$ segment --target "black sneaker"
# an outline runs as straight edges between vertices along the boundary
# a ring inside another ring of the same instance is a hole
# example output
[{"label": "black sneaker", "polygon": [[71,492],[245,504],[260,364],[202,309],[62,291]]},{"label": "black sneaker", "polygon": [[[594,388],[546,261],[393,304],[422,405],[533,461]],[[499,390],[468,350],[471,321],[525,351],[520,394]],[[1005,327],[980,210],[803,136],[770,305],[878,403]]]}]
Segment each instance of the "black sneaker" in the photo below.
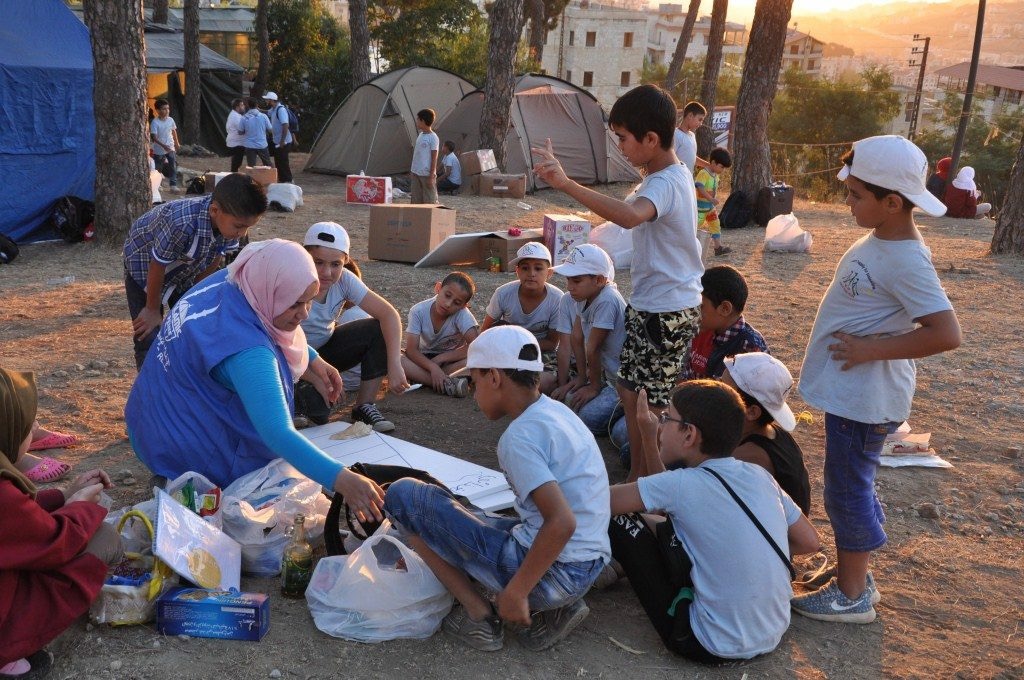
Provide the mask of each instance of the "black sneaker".
[{"label": "black sneaker", "polygon": [[589,613],[589,608],[582,598],[571,604],[557,609],[537,613],[533,617],[533,622],[531,626],[520,633],[520,638],[523,644],[532,651],[539,651],[550,648],[562,640],[577,627],[582,623]]},{"label": "black sneaker", "polygon": [[484,651],[497,651],[501,649],[504,641],[502,620],[496,616],[489,616],[478,622],[471,619],[462,606],[457,604],[442,622],[442,627],[446,634],[477,650]]},{"label": "black sneaker", "polygon": [[384,433],[394,431],[395,427],[394,423],[386,419],[373,403],[366,403],[353,408],[351,415],[353,422],[363,422],[371,426],[375,431]]}]

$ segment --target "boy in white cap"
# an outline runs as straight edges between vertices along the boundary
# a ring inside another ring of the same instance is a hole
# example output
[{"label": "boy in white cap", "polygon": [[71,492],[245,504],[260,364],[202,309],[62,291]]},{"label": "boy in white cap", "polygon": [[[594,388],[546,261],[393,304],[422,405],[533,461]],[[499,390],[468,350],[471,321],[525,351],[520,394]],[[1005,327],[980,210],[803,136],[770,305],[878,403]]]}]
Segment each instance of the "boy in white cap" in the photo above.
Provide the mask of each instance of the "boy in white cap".
[{"label": "boy in white cap", "polygon": [[772,474],[778,484],[794,501],[806,516],[810,511],[810,482],[802,451],[790,433],[795,429],[796,419],[786,399],[794,384],[791,374],[781,361],[767,353],[755,352],[737,355],[725,361],[725,370],[720,380],[738,391],[745,405],[745,415],[741,442],[732,455],[737,459],[759,465]]},{"label": "boy in white cap", "polygon": [[292,183],[292,175],[289,162],[289,154],[293,141],[293,136],[289,128],[289,118],[287,109],[280,104],[278,95],[272,91],[264,94],[263,97],[270,107],[267,113],[272,125],[271,132],[274,145],[273,153],[276,167],[278,171],[278,182],[285,183]]},{"label": "boy in white cap", "polygon": [[843,159],[845,164],[838,176],[848,189],[847,202],[858,225],[871,230],[846,251],[816,314],[800,375],[799,389],[805,402],[825,412],[824,506],[832,525],[837,551],[837,576],[819,590],[794,598],[792,605],[796,612],[820,620],[869,624],[876,616],[873,604],[877,592],[868,581],[871,552],[885,544],[884,515],[874,491],[875,475],[884,438],[909,416],[915,385],[915,359],[955,349],[961,342],[961,327],[936,273],[911,211],[916,206],[935,217],[944,214],[946,207],[926,189],[928,162],[922,150],[900,136],[875,136],[858,141]]},{"label": "boy in white cap", "polygon": [[[313,258],[318,274],[320,288],[311,305],[308,316],[301,324],[310,345],[316,349],[323,359],[342,372],[359,364],[361,371],[361,381],[351,415],[353,421],[365,422],[381,433],[395,430],[394,424],[383,417],[374,402],[384,376],[388,376],[390,392],[401,395],[409,386],[401,359],[402,324],[399,314],[393,306],[366,286],[359,277],[344,267],[349,258],[350,238],[343,226],[333,222],[320,222],[310,226],[302,243]],[[325,423],[330,410],[313,386],[301,383],[296,389],[296,412],[319,424]],[[371,317],[339,325],[337,321],[348,301],[369,313]]]},{"label": "boy in white cap", "polygon": [[[480,327],[481,332],[499,323],[516,325],[527,329],[536,337],[543,353],[546,366],[554,369],[558,361],[554,354],[558,341],[558,334],[550,329],[557,324],[560,302],[564,292],[548,282],[551,275],[552,258],[549,250],[540,242],[529,242],[518,249],[517,256],[509,262],[515,269],[517,280],[498,287],[487,304],[485,317]],[[541,391],[548,394],[554,387],[556,378],[554,373],[546,372],[542,379]]]},{"label": "boy in white cap", "polygon": [[610,258],[598,245],[584,244],[574,248],[564,262],[552,270],[567,278],[567,295],[578,304],[574,318],[570,337],[577,363],[577,374],[571,381],[568,375],[558,374],[560,386],[552,392],[552,398],[565,401],[595,435],[608,435],[609,422],[617,407],[619,400],[615,384],[617,380],[622,345],[625,338],[625,301],[614,284],[609,281],[608,274],[615,271]]},{"label": "boy in white cap", "polygon": [[[611,557],[607,533],[610,516],[609,486],[604,464],[593,436],[567,406],[540,394],[541,354],[537,339],[523,328],[509,325],[485,330],[469,347],[466,368],[472,377],[477,405],[488,419],[512,418],[497,445],[498,462],[516,495],[516,519],[472,515],[447,490],[407,478],[389,485],[384,508],[409,536],[410,544],[460,603],[444,620],[443,630],[468,645],[484,651],[497,651],[503,646],[503,621],[526,626],[520,639],[531,650],[547,649],[568,635],[590,612],[582,598]],[[497,595],[493,605],[481,595],[470,578]]]}]

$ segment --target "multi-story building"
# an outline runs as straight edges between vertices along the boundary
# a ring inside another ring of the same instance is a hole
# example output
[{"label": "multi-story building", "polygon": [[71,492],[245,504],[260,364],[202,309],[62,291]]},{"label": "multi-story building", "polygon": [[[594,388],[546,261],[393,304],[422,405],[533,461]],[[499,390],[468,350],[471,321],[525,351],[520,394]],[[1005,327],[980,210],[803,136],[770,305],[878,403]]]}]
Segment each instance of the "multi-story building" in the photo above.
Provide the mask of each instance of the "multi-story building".
[{"label": "multi-story building", "polygon": [[[1024,66],[1007,67],[988,64],[979,64],[975,84],[975,101],[981,104],[984,118],[990,121],[996,114],[1019,112],[1024,106]],[[941,85],[946,91],[965,93],[970,66],[968,61],[935,71]]]},{"label": "multi-story building", "polygon": [[[657,65],[670,63],[675,52],[686,15],[682,4],[664,3],[659,5],[657,10],[649,12],[647,43],[647,59],[652,64]],[[730,63],[740,65],[746,46],[746,25],[727,21],[723,38],[723,60]],[[687,48],[686,57],[691,59],[706,56],[711,20],[709,16],[704,16],[694,23],[690,41]]]},{"label": "multi-story building", "polygon": [[796,68],[803,72],[816,76],[821,73],[824,46],[823,42],[793,28],[788,30],[782,58],[782,71],[792,68]]}]

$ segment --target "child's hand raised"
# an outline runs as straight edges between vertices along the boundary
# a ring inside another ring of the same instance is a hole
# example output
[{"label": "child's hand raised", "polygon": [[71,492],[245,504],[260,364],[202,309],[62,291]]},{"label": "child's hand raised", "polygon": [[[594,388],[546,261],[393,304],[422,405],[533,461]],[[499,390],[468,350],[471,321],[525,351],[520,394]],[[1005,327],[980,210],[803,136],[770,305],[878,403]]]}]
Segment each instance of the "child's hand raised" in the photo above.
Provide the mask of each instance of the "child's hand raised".
[{"label": "child's hand raised", "polygon": [[646,389],[641,388],[638,394],[636,419],[641,433],[642,439],[646,441],[656,442],[657,438],[659,422],[657,414],[651,412],[648,403],[648,399]]},{"label": "child's hand raised", "polygon": [[570,181],[554,154],[551,139],[547,137],[544,149],[531,148],[532,155],[538,160],[534,164],[534,172],[546,183],[554,189],[563,189]]}]

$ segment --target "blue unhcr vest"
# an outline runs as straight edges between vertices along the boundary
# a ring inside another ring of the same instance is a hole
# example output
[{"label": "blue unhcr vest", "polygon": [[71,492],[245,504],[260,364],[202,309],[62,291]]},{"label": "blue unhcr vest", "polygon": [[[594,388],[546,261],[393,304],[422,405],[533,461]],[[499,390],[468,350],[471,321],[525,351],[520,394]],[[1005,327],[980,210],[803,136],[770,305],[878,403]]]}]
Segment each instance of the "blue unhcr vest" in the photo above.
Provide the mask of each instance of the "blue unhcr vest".
[{"label": "blue unhcr vest", "polygon": [[226,281],[227,271],[223,270],[202,281],[177,303],[166,318],[128,397],[125,409],[125,419],[137,457],[153,472],[172,479],[187,471],[199,472],[222,488],[241,476],[263,466],[277,457],[260,439],[238,395],[215,380],[212,375],[215,367],[230,356],[255,347],[266,347],[274,353],[289,408],[293,405],[293,382],[284,355],[268,333],[238,287]]}]

